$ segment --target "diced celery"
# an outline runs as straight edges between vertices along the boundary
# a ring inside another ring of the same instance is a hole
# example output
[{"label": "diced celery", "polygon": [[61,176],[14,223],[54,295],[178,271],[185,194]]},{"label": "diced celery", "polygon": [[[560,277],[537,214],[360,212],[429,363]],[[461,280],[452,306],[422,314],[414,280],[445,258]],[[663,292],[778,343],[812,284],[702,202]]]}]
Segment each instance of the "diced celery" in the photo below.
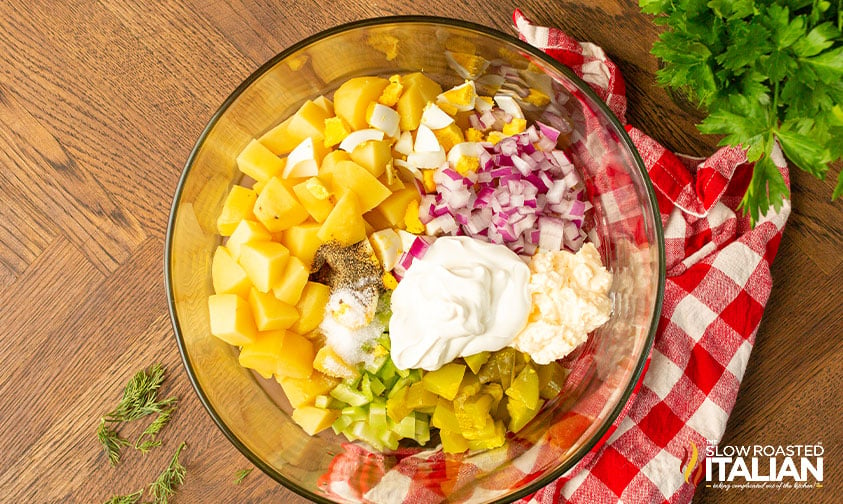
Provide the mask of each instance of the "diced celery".
[{"label": "diced celery", "polygon": [[339,384],[333,389],[331,390],[330,395],[338,400],[343,402],[352,406],[361,406],[368,403],[371,399],[359,391],[352,388],[344,382]]},{"label": "diced celery", "polygon": [[386,404],[377,400],[369,405],[369,423],[372,430],[376,435],[380,435],[387,430],[387,421]]},{"label": "diced celery", "polygon": [[341,416],[350,418],[351,422],[355,422],[364,421],[368,418],[368,408],[365,406],[349,406],[341,409]]},{"label": "diced celery", "polygon": [[377,397],[382,395],[386,388],[382,381],[376,376],[370,376],[370,388],[373,396]]},{"label": "diced celery", "polygon": [[393,431],[403,438],[415,438],[416,432],[416,419],[414,415],[406,415],[401,421],[394,424],[393,427]]},{"label": "diced celery", "polygon": [[351,416],[347,416],[341,413],[341,415],[336,419],[332,425],[333,432],[337,434],[344,433],[354,421]]},{"label": "diced celery", "polygon": [[410,375],[412,370],[410,369],[396,369],[396,372],[400,377],[405,378]]},{"label": "diced celery", "polygon": [[419,444],[423,445],[428,442],[430,438],[429,422],[429,418],[427,415],[416,412],[412,414],[416,418],[415,427],[416,431],[413,437]]}]

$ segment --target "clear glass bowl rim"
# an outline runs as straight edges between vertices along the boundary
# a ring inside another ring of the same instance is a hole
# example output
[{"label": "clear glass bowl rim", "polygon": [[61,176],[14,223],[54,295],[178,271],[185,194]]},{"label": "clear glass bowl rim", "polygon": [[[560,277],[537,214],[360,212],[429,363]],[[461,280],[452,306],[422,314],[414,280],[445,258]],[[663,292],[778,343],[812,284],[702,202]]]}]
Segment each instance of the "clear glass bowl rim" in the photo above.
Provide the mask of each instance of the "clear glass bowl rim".
[{"label": "clear glass bowl rim", "polygon": [[[288,489],[314,502],[331,504],[335,502],[298,485],[264,462],[237,438],[220,417],[199,384],[189,358],[177,315],[171,270],[171,259],[175,218],[185,183],[198,153],[210,132],[232,103],[256,80],[290,55],[325,38],[347,31],[361,28],[400,24],[424,24],[441,25],[473,31],[508,42],[557,70],[577,85],[579,89],[593,101],[616,129],[620,140],[629,151],[646,187],[651,208],[658,209],[655,192],[642,158],[619,120],[600,97],[579,77],[569,68],[535,47],[511,35],[490,27],[464,20],[428,15],[397,15],[363,19],[340,24],[309,36],[283,50],[261,65],[236,87],[210,118],[187,158],[173,198],[165,237],[164,272],[169,312],[181,357],[192,386],[206,410],[229,441],[258,468]],[[653,314],[644,348],[631,376],[629,383],[616,406],[591,438],[566,462],[545,476],[532,482],[495,503],[512,502],[531,494],[555,480],[573,467],[602,440],[627,403],[643,372],[652,347],[662,307],[665,279],[665,256],[663,232],[659,215],[654,215],[653,222],[658,251],[659,274]]]}]

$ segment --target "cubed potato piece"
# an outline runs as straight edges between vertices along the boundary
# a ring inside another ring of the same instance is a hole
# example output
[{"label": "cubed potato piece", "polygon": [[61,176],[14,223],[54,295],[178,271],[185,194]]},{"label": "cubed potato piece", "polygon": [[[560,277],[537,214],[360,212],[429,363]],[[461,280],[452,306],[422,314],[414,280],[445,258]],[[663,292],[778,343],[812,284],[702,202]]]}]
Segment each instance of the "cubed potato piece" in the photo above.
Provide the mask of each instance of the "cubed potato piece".
[{"label": "cubed potato piece", "polygon": [[312,365],[315,354],[312,342],[299,334],[288,330],[284,332],[284,339],[281,353],[275,374],[280,377],[307,378],[313,371]]},{"label": "cubed potato piece", "polygon": [[420,92],[425,101],[435,101],[436,97],[443,92],[441,85],[436,82],[422,72],[414,72],[402,76],[401,82],[405,89],[410,88],[417,88]]},{"label": "cubed potato piece", "polygon": [[288,127],[291,130],[304,137],[310,137],[321,142],[324,138],[324,126],[325,120],[332,115],[326,110],[311,100],[307,100],[292,116]]},{"label": "cubed potato piece", "polygon": [[403,224],[407,208],[411,201],[419,201],[421,198],[417,189],[411,185],[394,193],[376,207],[373,212],[380,214],[389,225],[391,227],[404,227]]},{"label": "cubed potato piece", "polygon": [[343,119],[355,130],[367,128],[366,111],[370,103],[376,102],[389,81],[384,78],[373,76],[365,76],[352,78],[343,83],[334,93],[333,99],[335,115]]},{"label": "cubed potato piece", "polygon": [[328,153],[323,159],[319,171],[318,175],[325,185],[330,187],[332,180],[333,171],[339,162],[344,161],[348,161],[351,159],[349,153],[343,150],[338,149]]},{"label": "cubed potato piece", "polygon": [[340,414],[340,410],[335,410],[319,408],[312,406],[303,406],[293,410],[291,417],[307,434],[312,436],[330,427]]},{"label": "cubed potato piece", "polygon": [[254,219],[253,208],[258,194],[252,189],[238,185],[233,185],[224,202],[223,207],[217,220],[217,229],[220,235],[225,236],[230,236],[241,220],[248,219]]},{"label": "cubed potato piece", "polygon": [[252,285],[250,280],[246,272],[237,262],[225,246],[220,245],[216,249],[212,261],[212,281],[215,293],[220,294],[233,293],[245,298],[248,294]]},{"label": "cubed potato piece", "polygon": [[313,405],[315,398],[320,395],[327,395],[340,381],[329,377],[314,369],[312,374],[306,378],[276,377],[292,407],[297,408],[308,405]]},{"label": "cubed potato piece", "polygon": [[256,217],[269,232],[278,232],[305,221],[309,215],[289,188],[276,177],[272,177],[268,181],[256,200],[253,211]]},{"label": "cubed potato piece", "polygon": [[394,227],[389,221],[387,221],[376,209],[365,213],[363,217],[369,227],[373,230],[372,232]]},{"label": "cubed potato piece", "polygon": [[323,242],[319,239],[318,234],[322,224],[314,222],[306,222],[301,224],[291,227],[283,231],[281,241],[290,251],[293,256],[297,257],[310,269],[312,266],[316,252]]},{"label": "cubed potato piece", "polygon": [[318,239],[323,243],[334,241],[346,246],[356,243],[366,238],[366,227],[358,199],[354,192],[348,190],[339,200],[321,226],[317,234]]},{"label": "cubed potato piece", "polygon": [[273,290],[274,296],[278,299],[290,305],[295,305],[299,300],[303,290],[309,278],[310,271],[308,266],[306,266],[302,260],[295,256],[291,256],[287,262],[281,281]]},{"label": "cubed potato piece", "polygon": [[256,241],[267,241],[271,239],[271,235],[261,223],[250,220],[243,220],[237,226],[226,242],[226,246],[235,260],[239,260],[241,246],[245,243]]},{"label": "cubed potato piece", "polygon": [[318,177],[311,177],[293,187],[293,191],[300,202],[313,219],[320,223],[324,221],[333,208],[332,193]]},{"label": "cubed potato piece", "polygon": [[384,173],[387,165],[392,159],[392,155],[390,143],[385,140],[370,140],[360,144],[354,148],[350,154],[351,160],[368,170],[374,177],[381,177]]},{"label": "cubed potato piece", "polygon": [[299,315],[293,304],[290,304],[280,300],[272,293],[264,293],[253,287],[249,291],[248,301],[255,319],[256,328],[260,331],[268,331],[289,328],[298,319]]},{"label": "cubed potato piece", "polygon": [[367,170],[360,165],[352,161],[340,161],[332,171],[331,187],[334,194],[340,195],[349,190],[354,192],[358,198],[362,212],[367,212],[372,209],[391,196],[392,192]]},{"label": "cubed potato piece", "polygon": [[320,96],[314,99],[312,102],[321,108],[325,111],[328,117],[334,116],[333,102],[324,95],[320,95]]},{"label": "cubed potato piece", "polygon": [[308,281],[304,288],[296,308],[299,313],[299,319],[291,326],[291,330],[299,334],[307,334],[318,326],[324,317],[325,307],[330,296],[330,289],[327,285],[312,281]]},{"label": "cubed potato piece", "polygon": [[241,245],[239,263],[246,272],[251,282],[260,291],[266,293],[281,283],[286,265],[290,256],[289,250],[280,243],[272,241],[254,241]]},{"label": "cubed potato piece", "polygon": [[271,129],[259,138],[259,142],[277,156],[288,154],[306,137],[300,133],[290,129],[289,126],[292,120],[292,115]]},{"label": "cubed potato piece", "polygon": [[273,331],[259,332],[254,341],[242,346],[238,359],[240,365],[246,368],[252,369],[265,378],[271,378],[279,365],[285,339],[285,330],[275,330]]},{"label": "cubed potato piece", "polygon": [[246,300],[235,294],[215,294],[208,297],[208,302],[211,334],[232,345],[238,346],[250,343],[256,339],[257,331],[251,310]]},{"label": "cubed potato piece", "polygon": [[236,158],[237,165],[241,172],[258,181],[265,181],[274,176],[283,172],[286,162],[257,140],[252,139]]},{"label": "cubed potato piece", "polygon": [[358,375],[358,371],[352,366],[346,363],[336,352],[331,346],[325,345],[317,351],[313,364],[315,369],[328,376],[344,379],[354,378]]},{"label": "cubed potato piece", "polygon": [[402,77],[402,83],[404,86],[404,90],[396,105],[396,109],[400,117],[400,129],[413,131],[418,128],[424,108],[429,102],[433,102],[442,90],[440,85],[421,73],[416,72]]}]

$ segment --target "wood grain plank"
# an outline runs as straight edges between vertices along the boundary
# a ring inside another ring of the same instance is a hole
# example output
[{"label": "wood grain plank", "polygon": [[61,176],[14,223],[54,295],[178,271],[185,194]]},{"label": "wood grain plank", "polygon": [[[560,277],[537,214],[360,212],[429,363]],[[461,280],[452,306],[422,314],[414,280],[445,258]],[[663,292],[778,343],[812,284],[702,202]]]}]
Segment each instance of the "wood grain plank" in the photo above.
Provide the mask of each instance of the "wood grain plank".
[{"label": "wood grain plank", "polygon": [[108,273],[129,256],[134,248],[144,238],[144,233],[136,219],[116,205],[94,176],[72,157],[51,131],[29,113],[4,87],[0,86],[0,144],[0,150],[5,150],[15,164],[26,168],[0,173],[4,187],[13,187],[27,199],[37,205],[44,215],[42,219],[55,222],[60,230],[72,241],[101,272]]},{"label": "wood grain plank", "polygon": [[[0,326],[0,368],[2,372],[0,383],[0,409],[3,413],[0,440],[0,473],[4,472],[11,460],[26,448],[27,436],[13,435],[8,429],[24,426],[29,432],[36,433],[49,420],[47,415],[33,415],[32,411],[49,411],[44,397],[50,395],[52,379],[58,371],[64,368],[63,362],[46,364],[38,359],[41,348],[62,348],[71,337],[63,329],[75,316],[80,303],[102,282],[103,277],[91,262],[69,241],[59,236],[23,273],[16,282],[0,293],[0,304],[3,308],[3,320]],[[37,381],[42,387],[34,387]]]}]

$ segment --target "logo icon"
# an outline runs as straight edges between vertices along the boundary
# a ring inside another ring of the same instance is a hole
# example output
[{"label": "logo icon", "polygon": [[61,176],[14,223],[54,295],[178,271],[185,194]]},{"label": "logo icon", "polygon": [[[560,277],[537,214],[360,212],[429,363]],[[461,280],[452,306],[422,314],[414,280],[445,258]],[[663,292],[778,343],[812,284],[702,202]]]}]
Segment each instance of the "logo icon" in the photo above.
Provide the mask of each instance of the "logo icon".
[{"label": "logo icon", "polygon": [[690,440],[690,450],[686,448],[684,457],[680,464],[680,469],[683,473],[685,482],[693,484],[694,486],[698,485],[702,478],[704,470],[701,462],[698,448],[694,442]]}]

